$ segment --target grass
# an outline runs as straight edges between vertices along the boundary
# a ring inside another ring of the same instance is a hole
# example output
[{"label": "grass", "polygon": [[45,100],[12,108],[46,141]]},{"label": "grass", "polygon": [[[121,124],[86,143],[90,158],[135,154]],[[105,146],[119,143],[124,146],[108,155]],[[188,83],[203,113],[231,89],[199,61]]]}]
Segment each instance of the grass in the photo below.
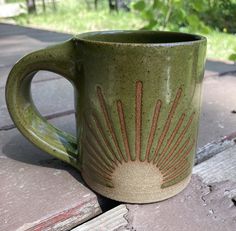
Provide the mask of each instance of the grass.
[{"label": "grass", "polygon": [[222,32],[216,32],[214,31],[206,35],[204,36],[206,36],[208,40],[208,44],[207,57],[212,58],[223,60],[228,60],[230,55],[233,53],[235,53],[236,43],[236,35],[224,33]]},{"label": "grass", "polygon": [[[38,6],[39,12],[35,15],[22,15],[14,18],[15,22],[20,25],[37,27],[75,34],[81,33],[87,31],[122,29],[139,29],[146,24],[137,13],[131,11],[128,13],[124,12],[114,13],[109,12],[106,2],[102,1],[97,12],[93,9],[88,10],[85,1],[68,0],[66,1],[60,1],[57,5],[57,11],[54,12],[50,6],[47,6],[47,13],[40,12],[41,8],[42,7]],[[205,36],[208,38],[208,50],[207,57],[216,59],[227,60],[230,54],[234,53],[234,49],[236,46],[236,35],[213,31]]]},{"label": "grass", "polygon": [[[86,5],[84,1],[68,0],[66,1],[60,1],[57,5],[57,11],[53,12],[52,8],[48,8],[48,12],[35,15],[24,15],[14,18],[17,24],[22,25],[40,26],[49,29],[76,34],[87,31],[101,30],[116,29],[137,29],[145,23],[134,14],[132,13],[121,12],[117,14],[116,12],[110,13],[106,5],[102,4],[97,11],[93,9],[88,10]],[[39,11],[42,8],[38,7]]]}]

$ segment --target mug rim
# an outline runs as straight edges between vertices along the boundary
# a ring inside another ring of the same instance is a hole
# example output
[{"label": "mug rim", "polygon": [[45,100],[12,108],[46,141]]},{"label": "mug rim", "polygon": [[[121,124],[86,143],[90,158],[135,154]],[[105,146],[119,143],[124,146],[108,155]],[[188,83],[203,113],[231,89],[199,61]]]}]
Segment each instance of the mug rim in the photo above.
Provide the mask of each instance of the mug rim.
[{"label": "mug rim", "polygon": [[[207,38],[204,36],[196,34],[190,33],[177,32],[167,31],[161,31],[141,30],[106,30],[102,31],[86,32],[74,36],[74,39],[78,41],[90,44],[104,45],[108,45],[131,46],[143,46],[147,47],[149,46],[154,47],[152,46],[159,47],[179,46],[182,45],[192,45],[194,44],[207,42]],[[117,35],[122,35],[138,35],[151,36],[155,35],[174,36],[182,36],[182,38],[189,38],[189,39],[181,41],[161,42],[128,42],[124,41],[120,42],[114,41],[108,41],[104,40],[105,36],[106,37]],[[102,39],[94,39],[95,37],[99,38],[99,35]]]}]

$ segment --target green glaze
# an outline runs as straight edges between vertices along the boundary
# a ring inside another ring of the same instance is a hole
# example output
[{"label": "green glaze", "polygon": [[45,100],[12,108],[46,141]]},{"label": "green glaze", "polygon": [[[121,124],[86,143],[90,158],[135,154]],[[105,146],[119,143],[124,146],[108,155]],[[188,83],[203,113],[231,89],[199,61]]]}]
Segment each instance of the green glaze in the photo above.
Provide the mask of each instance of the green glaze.
[{"label": "green glaze", "polygon": [[[83,178],[94,190],[106,196],[119,200],[141,202],[151,202],[159,199],[142,199],[133,200],[125,196],[116,195],[115,188],[122,187],[123,182],[114,178],[115,173],[120,166],[134,163],[143,166],[155,166],[161,178],[160,183],[160,190],[164,190],[181,182],[191,174],[196,145],[200,105],[201,86],[204,70],[206,46],[206,38],[195,35],[167,32],[133,31],[110,31],[106,32],[93,32],[79,35],[64,43],[29,54],[20,60],[14,67],[9,76],[6,88],[6,98],[9,111],[18,129],[32,142],[41,149],[81,170]],[[30,84],[34,74],[40,70],[47,70],[55,72],[63,76],[73,84],[75,89],[75,105],[77,128],[77,138],[55,128],[49,124],[39,115],[32,102],[30,94]],[[130,176],[124,175],[124,179]]]}]

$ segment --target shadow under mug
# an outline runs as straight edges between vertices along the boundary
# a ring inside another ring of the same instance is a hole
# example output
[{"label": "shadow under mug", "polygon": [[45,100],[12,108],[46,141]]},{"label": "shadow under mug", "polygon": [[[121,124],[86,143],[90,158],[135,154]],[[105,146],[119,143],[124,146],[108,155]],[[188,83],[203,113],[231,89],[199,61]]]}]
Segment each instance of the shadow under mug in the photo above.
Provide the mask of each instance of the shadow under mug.
[{"label": "shadow under mug", "polygon": [[[109,198],[124,202],[139,203],[146,203],[158,201],[174,196],[185,188],[190,180],[195,152],[199,119],[201,88],[204,70],[206,47],[206,39],[201,36],[183,33],[144,31],[106,31],[85,33],[77,36],[63,43],[34,52],[25,56],[14,66],[9,75],[6,87],[6,101],[11,116],[16,126],[27,139],[44,151],[70,164],[80,171],[85,182],[95,191]],[[38,70],[45,70],[54,72],[63,76],[73,84],[75,91],[75,107],[77,138],[56,128],[50,124],[39,114],[32,101],[30,89],[32,78]]]}]

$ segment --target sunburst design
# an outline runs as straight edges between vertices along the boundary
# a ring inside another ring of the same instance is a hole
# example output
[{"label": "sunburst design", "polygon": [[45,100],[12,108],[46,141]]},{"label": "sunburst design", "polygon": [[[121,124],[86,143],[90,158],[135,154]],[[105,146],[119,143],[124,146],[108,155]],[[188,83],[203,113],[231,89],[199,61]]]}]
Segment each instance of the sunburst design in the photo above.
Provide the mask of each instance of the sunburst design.
[{"label": "sunburst design", "polygon": [[[122,101],[118,99],[115,106],[119,122],[119,128],[122,142],[119,142],[117,131],[116,131],[110,114],[105,99],[101,87],[97,87],[97,94],[100,111],[99,116],[96,112],[92,112],[85,120],[86,130],[86,135],[83,140],[84,150],[87,160],[84,164],[92,172],[91,177],[99,183],[105,186],[114,187],[113,183],[113,179],[114,172],[118,167],[131,161],[147,164],[151,164],[156,167],[158,174],[161,174],[161,188],[165,188],[173,185],[183,180],[190,174],[192,165],[191,153],[193,152],[195,145],[195,140],[193,134],[189,134],[195,117],[195,111],[188,116],[184,111],[174,123],[173,120],[177,115],[176,111],[180,102],[183,97],[183,91],[181,87],[177,90],[173,103],[170,106],[166,121],[161,124],[159,120],[163,103],[161,99],[157,99],[154,107],[149,134],[145,148],[141,147],[143,136],[142,132],[143,110],[143,85],[142,81],[136,81],[135,92],[134,120],[135,128],[134,142],[130,142],[128,134],[129,127],[127,127],[124,108]],[[159,127],[160,134],[156,134]],[[134,150],[130,147],[134,144]],[[145,153],[141,152],[145,149]]]}]

